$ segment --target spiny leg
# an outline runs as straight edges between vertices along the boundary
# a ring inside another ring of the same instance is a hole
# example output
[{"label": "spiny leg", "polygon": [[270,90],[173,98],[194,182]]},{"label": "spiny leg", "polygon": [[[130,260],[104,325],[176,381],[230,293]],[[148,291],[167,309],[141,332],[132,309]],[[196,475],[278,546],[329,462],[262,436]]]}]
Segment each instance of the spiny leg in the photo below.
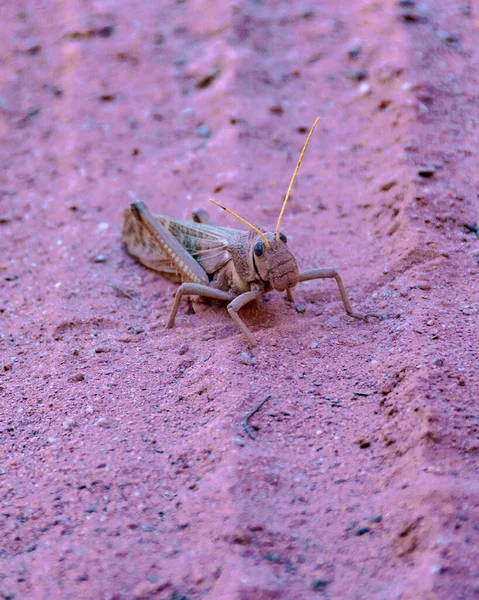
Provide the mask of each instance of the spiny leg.
[{"label": "spiny leg", "polygon": [[253,336],[249,329],[242,320],[237,313],[244,305],[260,297],[262,294],[262,290],[252,290],[244,293],[234,299],[227,307],[228,312],[237,325],[244,334],[248,341],[250,346],[254,347],[256,344]]},{"label": "spiny leg", "polygon": [[294,302],[294,298],[292,290],[294,289],[292,288],[287,288],[286,293],[286,297],[287,301],[292,303]]},{"label": "spiny leg", "polygon": [[355,312],[352,307],[348,297],[342,280],[339,274],[335,268],[318,268],[305,271],[299,274],[299,282],[317,279],[334,278],[337,283],[343,303],[345,309],[348,315],[354,318],[367,321],[368,317],[374,317],[381,318],[381,315],[374,313],[367,313],[364,315]]},{"label": "spiny leg", "polygon": [[229,293],[205,285],[192,283],[183,283],[178,289],[175,296],[175,300],[167,323],[165,328],[169,328],[173,327],[174,321],[180,305],[181,299],[183,295],[196,295],[226,301],[230,301],[231,297]]}]

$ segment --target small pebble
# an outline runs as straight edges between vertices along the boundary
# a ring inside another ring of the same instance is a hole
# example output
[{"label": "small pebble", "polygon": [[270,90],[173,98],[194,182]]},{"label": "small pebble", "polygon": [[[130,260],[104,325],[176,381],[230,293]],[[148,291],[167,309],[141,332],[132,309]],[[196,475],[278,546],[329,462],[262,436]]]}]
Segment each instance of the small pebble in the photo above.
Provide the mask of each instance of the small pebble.
[{"label": "small pebble", "polygon": [[434,565],[431,570],[432,574],[436,575],[439,574],[443,574],[445,571],[446,573],[446,568],[444,566],[440,565]]},{"label": "small pebble", "polygon": [[85,376],[81,373],[77,374],[76,374],[69,378],[69,382],[78,382],[83,381],[85,380]]},{"label": "small pebble", "polygon": [[280,561],[280,555],[277,553],[268,553],[263,557],[267,560],[274,563],[279,563]]},{"label": "small pebble", "polygon": [[360,536],[364,535],[372,530],[368,527],[360,527],[356,532],[356,536]]},{"label": "small pebble", "polygon": [[183,57],[178,57],[172,60],[173,64],[173,65],[177,67],[182,67],[186,65],[187,63],[187,59]]},{"label": "small pebble", "polygon": [[241,437],[237,436],[235,436],[232,441],[237,445],[241,447],[243,447],[245,446],[245,442]]},{"label": "small pebble", "polygon": [[208,341],[215,338],[216,334],[216,332],[215,330],[212,330],[208,331],[201,336],[201,340],[204,341]]},{"label": "small pebble", "polygon": [[316,342],[314,342],[310,344],[310,349],[316,349],[318,347],[318,343]]},{"label": "small pebble", "polygon": [[387,191],[389,190],[397,184],[397,180],[390,180],[382,185],[381,188],[382,191]]},{"label": "small pebble", "polygon": [[351,80],[354,81],[362,81],[367,78],[368,74],[366,70],[364,69],[360,69],[355,71],[350,71],[346,73],[346,78]]},{"label": "small pebble", "polygon": [[358,90],[359,96],[363,97],[367,95],[371,92],[371,89],[369,83],[365,82],[362,82],[359,86]]},{"label": "small pebble", "polygon": [[201,125],[195,129],[195,134],[199,136],[200,137],[209,138],[211,135],[211,131],[209,127],[204,124]]},{"label": "small pebble", "polygon": [[94,262],[97,263],[102,263],[106,262],[106,258],[105,255],[101,254],[99,254],[94,258]]},{"label": "small pebble", "polygon": [[371,517],[370,522],[373,523],[380,523],[382,520],[382,515],[380,514],[378,514]]},{"label": "small pebble", "polygon": [[349,58],[353,59],[359,57],[362,51],[362,48],[360,44],[357,44],[353,46],[348,50],[348,54]]},{"label": "small pebble", "polygon": [[251,353],[247,352],[244,352],[240,354],[239,360],[242,364],[249,365],[255,365],[256,363],[256,359]]},{"label": "small pebble", "polygon": [[306,309],[304,304],[300,303],[295,306],[295,308],[296,312],[302,314],[300,313],[304,313]]},{"label": "small pebble", "polygon": [[141,327],[129,327],[128,330],[129,333],[138,334],[136,335],[143,333],[145,330]]},{"label": "small pebble", "polygon": [[418,170],[418,175],[421,177],[426,178],[430,178],[434,175],[436,171],[435,167],[423,167]]}]

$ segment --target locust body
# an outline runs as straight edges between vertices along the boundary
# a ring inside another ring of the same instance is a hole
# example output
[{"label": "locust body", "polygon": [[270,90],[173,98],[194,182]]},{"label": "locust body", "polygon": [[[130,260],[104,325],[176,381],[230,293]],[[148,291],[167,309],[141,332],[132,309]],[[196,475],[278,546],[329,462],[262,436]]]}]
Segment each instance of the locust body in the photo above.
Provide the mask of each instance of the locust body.
[{"label": "locust body", "polygon": [[340,276],[334,268],[317,268],[300,273],[294,256],[288,248],[286,236],[278,229],[298,169],[316,124],[316,120],[305,144],[286,195],[275,232],[267,232],[252,225],[228,209],[221,207],[247,225],[251,231],[245,231],[212,225],[207,214],[203,209],[193,214],[193,221],[185,221],[151,213],[142,201],[136,200],[124,211],[123,242],[128,252],[146,266],[156,271],[166,278],[181,284],[176,293],[175,299],[166,327],[172,327],[183,295],[196,295],[226,302],[229,314],[246,337],[251,346],[255,345],[254,336],[237,313],[241,307],[270,291],[286,292],[287,300],[293,301],[292,290],[299,282],[318,278],[334,278],[337,282],[346,312],[354,318],[364,319],[375,314],[362,315],[353,311]]}]

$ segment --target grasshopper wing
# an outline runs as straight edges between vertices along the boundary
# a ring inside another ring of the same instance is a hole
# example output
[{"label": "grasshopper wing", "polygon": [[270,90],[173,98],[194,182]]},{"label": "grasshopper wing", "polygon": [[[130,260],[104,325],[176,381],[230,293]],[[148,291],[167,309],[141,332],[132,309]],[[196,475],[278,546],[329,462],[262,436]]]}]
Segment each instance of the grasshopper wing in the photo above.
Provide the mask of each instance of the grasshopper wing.
[{"label": "grasshopper wing", "polygon": [[232,259],[229,247],[229,244],[234,235],[242,232],[217,226],[173,219],[166,217],[155,215],[155,218],[163,224],[175,237],[190,255],[194,257],[195,259],[210,276]]},{"label": "grasshopper wing", "polygon": [[[159,215],[152,215],[158,222],[172,234],[188,254],[194,258],[208,275],[212,275],[232,258],[229,249],[229,242],[233,234],[242,233],[235,230],[209,225],[174,219]],[[129,207],[124,211],[123,242],[128,252],[146,266],[156,271],[166,278],[176,282],[190,281],[190,278],[177,267],[162,250],[154,238],[135,216]]]}]

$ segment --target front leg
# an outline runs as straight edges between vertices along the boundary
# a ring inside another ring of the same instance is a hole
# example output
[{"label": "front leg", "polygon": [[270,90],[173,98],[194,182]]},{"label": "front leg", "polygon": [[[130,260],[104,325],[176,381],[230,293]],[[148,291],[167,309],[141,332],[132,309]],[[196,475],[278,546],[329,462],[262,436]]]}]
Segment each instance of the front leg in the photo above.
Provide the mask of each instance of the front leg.
[{"label": "front leg", "polygon": [[263,291],[264,290],[258,289],[256,290],[248,291],[235,298],[227,307],[228,312],[237,325],[244,334],[248,341],[250,346],[254,347],[256,344],[253,336],[249,329],[242,320],[237,313],[244,305],[258,298],[262,295]]},{"label": "front leg", "polygon": [[286,297],[287,301],[292,303],[294,302],[294,298],[292,290],[293,288],[288,287],[286,291]]},{"label": "front leg", "polygon": [[332,278],[336,280],[338,286],[345,310],[346,310],[347,314],[354,318],[367,321],[368,317],[374,317],[381,318],[381,315],[374,313],[367,313],[363,315],[354,311],[351,305],[342,280],[339,274],[335,268],[318,268],[305,271],[299,274],[299,282],[317,279]]},{"label": "front leg", "polygon": [[179,308],[182,296],[185,295],[197,295],[224,301],[229,302],[232,296],[228,293],[206,285],[191,283],[183,283],[178,289],[175,295],[175,300],[167,323],[166,328],[172,328],[174,323],[175,318]]}]

